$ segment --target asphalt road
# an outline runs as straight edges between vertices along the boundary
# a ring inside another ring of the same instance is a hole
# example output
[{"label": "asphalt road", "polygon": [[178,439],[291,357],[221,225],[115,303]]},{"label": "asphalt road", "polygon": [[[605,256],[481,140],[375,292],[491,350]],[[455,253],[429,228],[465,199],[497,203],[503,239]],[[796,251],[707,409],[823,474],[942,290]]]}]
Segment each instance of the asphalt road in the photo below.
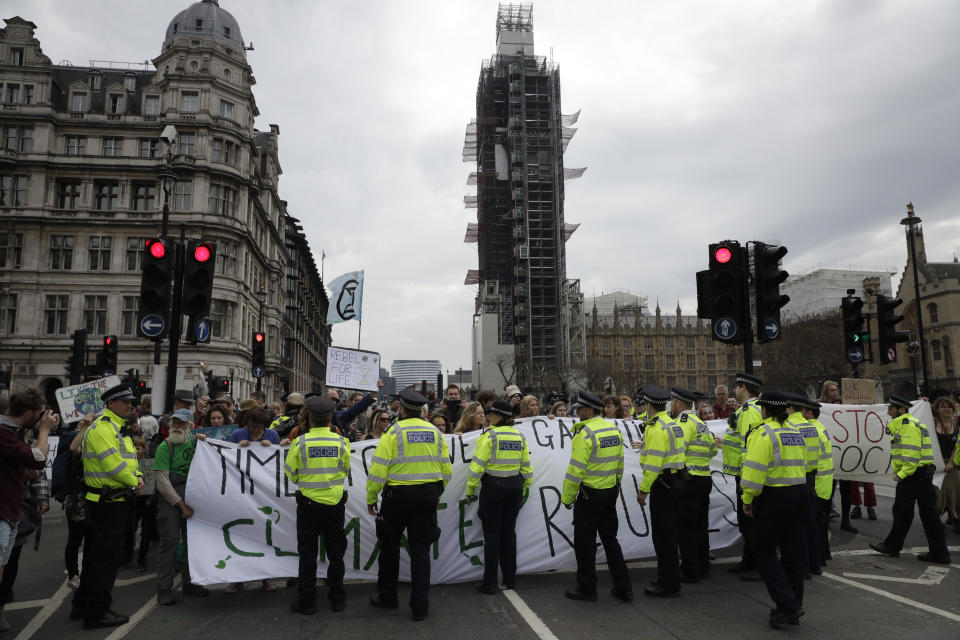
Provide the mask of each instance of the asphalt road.
[{"label": "asphalt road", "polygon": [[[697,585],[686,585],[681,598],[657,600],[642,596],[642,587],[656,576],[653,561],[630,562],[637,599],[628,604],[611,598],[607,573],[600,573],[600,602],[571,602],[562,593],[574,583],[572,572],[557,572],[520,576],[516,590],[492,596],[477,594],[474,583],[432,586],[429,620],[415,624],[404,606],[395,611],[376,610],[366,603],[374,587],[369,583],[347,584],[347,608],[335,615],[326,608],[325,587],[319,587],[319,614],[308,618],[288,612],[295,591],[281,587],[275,592],[264,592],[252,585],[232,596],[215,587],[211,597],[182,599],[171,607],[157,607],[155,574],[122,569],[114,593],[114,610],[131,615],[131,623],[115,629],[83,631],[80,623],[68,621],[72,591],[66,586],[62,555],[67,526],[57,505],[46,520],[40,550],[24,549],[14,602],[5,608],[13,629],[1,635],[5,639],[87,638],[117,640],[126,637],[148,640],[201,638],[208,640],[271,636],[292,640],[323,635],[344,639],[369,638],[571,639],[583,637],[704,640],[767,638],[774,634],[807,639],[823,634],[843,638],[912,638],[956,640],[960,635],[960,538],[948,528],[947,538],[956,563],[949,567],[918,562],[914,553],[927,550],[918,518],[907,543],[915,546],[896,559],[875,555],[866,545],[882,539],[890,526],[890,490],[881,490],[878,522],[856,521],[860,534],[843,533],[835,523],[831,533],[834,559],[823,575],[807,581],[802,624],[775,632],[766,625],[771,602],[762,583],[743,582],[725,570],[736,558],[737,548],[718,551],[712,579]],[[401,602],[406,598],[406,587],[401,587]]]}]

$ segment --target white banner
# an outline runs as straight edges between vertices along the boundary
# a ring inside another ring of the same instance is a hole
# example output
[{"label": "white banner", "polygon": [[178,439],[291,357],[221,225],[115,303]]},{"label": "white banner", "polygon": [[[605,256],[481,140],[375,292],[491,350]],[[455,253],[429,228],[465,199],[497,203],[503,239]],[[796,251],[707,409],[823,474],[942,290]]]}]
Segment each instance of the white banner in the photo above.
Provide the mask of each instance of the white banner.
[{"label": "white banner", "polygon": [[80,384],[57,389],[55,393],[62,418],[64,424],[76,422],[80,420],[88,413],[100,414],[105,406],[100,397],[102,393],[108,389],[121,383],[120,378],[114,375]]},{"label": "white banner", "polygon": [[[286,451],[276,446],[252,445],[243,449],[232,443],[209,440],[198,445],[189,476],[186,500],[195,513],[188,521],[190,570],[195,583],[208,584],[296,576],[297,570],[294,487],[282,472]],[[537,418],[523,421],[518,427],[526,436],[530,447],[534,478],[528,500],[521,510],[517,525],[519,573],[574,567],[572,512],[560,504],[563,478],[570,458],[572,420]],[[476,504],[464,504],[468,466],[479,432],[466,434],[446,436],[453,464],[453,477],[441,498],[438,517],[442,535],[432,548],[432,583],[452,583],[479,579],[482,575],[483,537]],[[366,512],[366,469],[378,441],[370,440],[353,443],[345,522],[348,545],[345,557],[348,578],[376,579],[378,548],[373,517]],[[654,556],[647,510],[636,503],[636,494],[642,476],[636,451],[625,449],[625,470],[618,509],[620,542],[627,560]],[[715,458],[710,516],[711,547],[727,547],[737,539],[733,477],[722,475],[720,455]],[[636,421],[616,421],[627,442],[640,439]],[[409,557],[401,553],[401,579],[409,579]],[[710,427],[722,433],[726,421],[716,421]],[[327,568],[322,556],[317,575],[324,576]],[[603,562],[604,555],[600,547],[597,558]]]},{"label": "white banner", "polygon": [[328,325],[355,319],[359,321],[362,320],[362,303],[364,270],[344,274],[333,280],[329,285],[331,293],[327,319]]}]

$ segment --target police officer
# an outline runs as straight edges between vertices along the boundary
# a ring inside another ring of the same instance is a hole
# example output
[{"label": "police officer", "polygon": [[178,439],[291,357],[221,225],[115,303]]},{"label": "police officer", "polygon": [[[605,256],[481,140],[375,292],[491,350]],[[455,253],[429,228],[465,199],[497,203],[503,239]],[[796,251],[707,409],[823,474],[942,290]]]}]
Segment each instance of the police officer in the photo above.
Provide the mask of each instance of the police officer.
[{"label": "police officer", "polygon": [[580,392],[573,406],[579,421],[574,424],[571,457],[564,480],[561,502],[568,509],[573,509],[574,546],[577,563],[577,586],[564,592],[568,599],[597,601],[596,540],[598,533],[604,549],[613,584],[612,595],[624,601],[632,601],[633,593],[629,575],[617,537],[618,525],[616,506],[624,466],[622,438],[616,426],[602,418],[604,405],[602,398],[587,392]]},{"label": "police officer", "polygon": [[[819,553],[818,564],[821,571],[813,573],[822,573],[822,569],[831,557],[829,546],[829,526],[832,496],[834,484],[834,469],[831,439],[823,424],[819,421],[820,409],[820,402],[803,397],[802,412],[804,419],[814,425],[818,433],[818,461],[814,485],[815,505],[817,524],[818,549]],[[810,566],[815,567],[814,560],[810,560]]]},{"label": "police officer", "polygon": [[748,435],[741,479],[743,514],[752,520],[753,554],[770,595],[776,606],[770,613],[769,624],[776,629],[786,623],[798,624],[803,612],[803,582],[807,564],[803,525],[803,518],[807,502],[806,475],[806,441],[787,419],[787,407],[794,401],[785,393],[771,391],[762,393],[758,401],[764,421]]},{"label": "police officer", "polygon": [[643,475],[637,497],[638,503],[645,506],[650,496],[651,535],[657,558],[657,579],[644,590],[646,595],[653,597],[676,597],[680,591],[680,573],[678,520],[679,498],[684,487],[687,476],[685,469],[685,442],[683,429],[671,419],[665,408],[671,394],[651,384],[643,388],[643,396],[649,418],[644,436],[644,447],[641,453],[641,464]]},{"label": "police officer", "polygon": [[[419,417],[428,399],[412,389],[405,389],[398,394],[400,419],[381,438],[372,458],[367,480],[367,504],[370,515],[377,515],[377,535],[381,546],[379,558],[378,593],[369,600],[373,606],[394,609],[398,607],[397,587],[401,536],[406,528],[411,560],[411,593],[409,602],[414,620],[421,621],[428,617],[430,572],[429,546],[440,537],[436,513],[440,497],[451,476],[451,465],[446,441],[438,429]],[[383,490],[383,501],[378,515],[377,507],[378,495]]]},{"label": "police officer", "polygon": [[[762,380],[748,373],[737,373],[735,381],[734,392],[736,400],[742,405],[728,419],[729,427],[724,435],[722,446],[724,473],[735,477],[738,499],[742,494],[740,484],[742,462],[746,449],[746,442],[749,432],[762,422],[761,412],[757,404],[757,397],[762,387]],[[731,573],[740,573],[743,580],[758,580],[756,563],[752,555],[752,542],[750,531],[752,520],[743,516],[742,504],[737,504],[738,527],[743,538],[742,561],[728,569]]]},{"label": "police officer", "polygon": [[806,396],[794,393],[788,393],[787,422],[803,436],[806,448],[805,471],[807,494],[807,502],[803,519],[803,524],[807,549],[807,578],[811,574],[822,574],[820,560],[822,555],[817,520],[816,480],[821,448],[820,435],[816,428],[803,414],[803,408],[807,403]]},{"label": "police officer", "polygon": [[693,410],[698,393],[675,386],[671,388],[671,416],[684,432],[685,449],[684,464],[688,477],[680,494],[678,518],[679,528],[679,547],[682,573],[681,582],[696,583],[709,575],[709,519],[710,493],[713,487],[711,476],[710,462],[718,450],[715,439],[704,421],[699,418]]},{"label": "police officer", "polygon": [[502,569],[504,586],[514,589],[516,576],[516,522],[521,506],[525,502],[533,476],[526,439],[513,425],[512,408],[504,400],[496,400],[486,412],[491,427],[482,433],[477,441],[468,474],[466,497],[468,503],[475,502],[477,486],[482,485],[478,514],[482,523],[484,538],[484,576],[478,591],[488,594],[496,594],[499,590],[497,584],[498,564]]},{"label": "police officer", "polygon": [[128,447],[120,433],[132,408],[134,395],[129,387],[121,384],[110,388],[100,396],[106,407],[101,415],[84,433],[81,445],[85,498],[86,522],[86,538],[80,584],[74,596],[70,618],[74,620],[83,618],[83,629],[90,629],[119,626],[128,622],[128,617],[111,611],[111,591],[118,572],[124,538],[128,524],[130,507],[128,503],[144,484],[138,470],[136,451]]},{"label": "police officer", "polygon": [[297,437],[288,450],[285,467],[286,476],[297,485],[297,539],[299,562],[297,599],[290,605],[291,611],[306,615],[316,614],[316,582],[318,547],[318,537],[323,536],[328,565],[326,580],[329,590],[328,596],[333,612],[343,611],[345,600],[343,582],[345,567],[343,559],[347,544],[344,528],[345,506],[347,496],[342,483],[350,474],[350,446],[348,440],[330,430],[331,420],[337,405],[326,396],[313,396],[306,400],[309,431]]},{"label": "police officer", "polygon": [[932,481],[935,469],[931,443],[927,427],[910,414],[911,402],[899,396],[891,395],[887,413],[892,419],[886,427],[891,436],[891,458],[897,484],[893,509],[893,526],[883,543],[871,543],[869,547],[882,554],[897,558],[913,521],[915,502],[917,506],[930,551],[918,555],[918,560],[950,565],[950,556],[946,546],[944,528],[936,508],[936,494]]}]

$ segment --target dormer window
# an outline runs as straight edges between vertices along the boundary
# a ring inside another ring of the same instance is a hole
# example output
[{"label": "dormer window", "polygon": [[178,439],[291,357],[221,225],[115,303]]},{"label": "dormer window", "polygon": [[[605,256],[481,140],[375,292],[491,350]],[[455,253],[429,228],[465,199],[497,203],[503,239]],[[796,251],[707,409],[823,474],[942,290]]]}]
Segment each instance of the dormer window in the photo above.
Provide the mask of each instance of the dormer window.
[{"label": "dormer window", "polygon": [[193,73],[194,72],[198,71],[199,65],[197,61],[191,61],[190,64],[190,69]]},{"label": "dormer window", "polygon": [[223,75],[225,79],[229,79],[231,76],[231,71],[228,67],[223,70]]},{"label": "dormer window", "polygon": [[132,75],[124,76],[123,83],[124,87],[126,91],[132,92],[136,90],[136,77]]},{"label": "dormer window", "polygon": [[203,29],[203,20],[201,19],[196,19],[195,22],[195,29],[199,31]]},{"label": "dormer window", "polygon": [[225,37],[229,39],[231,36],[231,31],[230,27],[224,25],[223,29],[223,33]]},{"label": "dormer window", "polygon": [[90,74],[89,79],[90,88],[93,90],[100,90],[102,86],[102,76],[100,72],[96,71],[92,71]]},{"label": "dormer window", "polygon": [[173,23],[173,31],[175,34],[178,30],[178,23],[174,22],[176,23]]}]

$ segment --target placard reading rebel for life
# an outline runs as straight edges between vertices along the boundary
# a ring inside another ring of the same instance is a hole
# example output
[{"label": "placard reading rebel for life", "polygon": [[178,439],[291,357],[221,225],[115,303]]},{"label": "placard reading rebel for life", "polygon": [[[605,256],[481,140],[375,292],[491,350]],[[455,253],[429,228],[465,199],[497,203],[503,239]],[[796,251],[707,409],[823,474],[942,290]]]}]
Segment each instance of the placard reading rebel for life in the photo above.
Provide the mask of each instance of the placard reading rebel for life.
[{"label": "placard reading rebel for life", "polygon": [[327,386],[345,389],[353,389],[374,392],[378,391],[377,383],[379,379],[380,361],[380,354],[375,352],[348,348],[329,346],[327,352],[326,375],[326,381]]}]

